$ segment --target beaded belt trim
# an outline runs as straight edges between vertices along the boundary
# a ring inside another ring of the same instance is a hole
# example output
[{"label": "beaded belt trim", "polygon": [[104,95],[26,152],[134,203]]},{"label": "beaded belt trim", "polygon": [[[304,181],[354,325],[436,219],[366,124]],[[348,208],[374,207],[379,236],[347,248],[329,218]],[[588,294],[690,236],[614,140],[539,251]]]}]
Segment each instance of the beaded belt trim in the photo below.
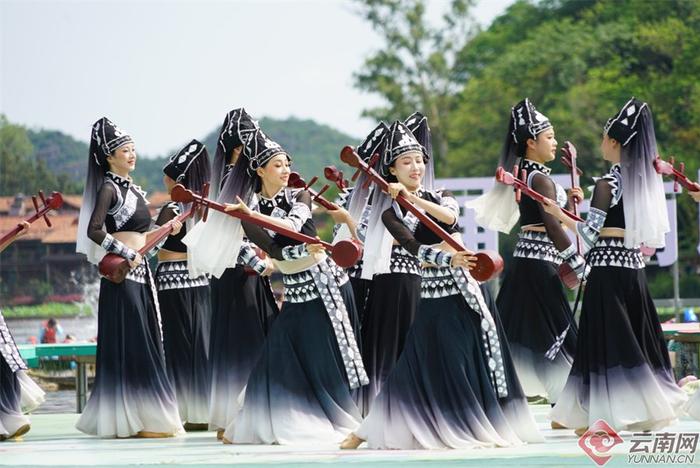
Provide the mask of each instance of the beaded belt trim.
[{"label": "beaded belt trim", "polygon": [[519,233],[519,238],[514,251],[513,257],[525,258],[542,260],[554,263],[558,265],[562,262],[558,251],[546,233],[534,231],[525,231]]},{"label": "beaded belt trim", "polygon": [[361,278],[363,262],[361,257],[356,264],[348,268],[346,271],[349,277],[356,278]]},{"label": "beaded belt trim", "polygon": [[420,262],[417,257],[416,257],[402,247],[400,246],[392,246],[392,249],[390,261],[390,273],[403,273],[414,274],[420,276],[422,275]]},{"label": "beaded belt trim", "polygon": [[188,271],[188,265],[186,260],[180,260],[178,261],[160,261],[157,267],[155,277],[157,289],[160,291],[175,289],[184,289],[196,287],[206,286],[210,283],[205,274],[195,278],[190,277]]},{"label": "beaded belt trim", "polygon": [[618,267],[632,269],[643,269],[645,265],[641,252],[639,248],[629,249],[624,246],[624,241],[622,238],[608,237],[600,237],[589,253],[587,259],[587,263],[588,267]]},{"label": "beaded belt trim", "polygon": [[421,290],[421,298],[438,298],[447,297],[461,293],[449,267],[430,267],[422,269]]}]

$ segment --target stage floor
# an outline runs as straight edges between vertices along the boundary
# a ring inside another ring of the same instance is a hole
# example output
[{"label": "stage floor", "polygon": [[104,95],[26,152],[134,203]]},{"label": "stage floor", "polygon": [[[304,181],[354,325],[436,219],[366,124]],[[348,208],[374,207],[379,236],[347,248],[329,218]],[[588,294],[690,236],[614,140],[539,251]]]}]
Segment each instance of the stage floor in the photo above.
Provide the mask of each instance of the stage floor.
[{"label": "stage floor", "polygon": [[[32,429],[21,442],[0,442],[0,465],[17,467],[33,465],[54,466],[73,466],[78,465],[101,466],[154,465],[182,466],[186,465],[211,466],[224,464],[294,466],[317,464],[341,463],[356,466],[526,466],[581,466],[596,467],[578,445],[578,437],[570,430],[550,430],[546,416],[549,406],[531,406],[546,442],[514,448],[460,450],[410,451],[399,450],[383,451],[360,449],[353,451],[339,451],[336,446],[320,447],[292,447],[245,445],[222,445],[211,432],[197,432],[170,439],[140,439],[106,440],[85,436],[74,428],[77,414],[44,414],[32,416]],[[630,466],[627,459],[631,444],[631,434],[623,432],[621,436],[626,441],[612,450],[614,456],[605,466]],[[700,422],[685,418],[665,430],[671,433],[700,433]],[[699,456],[695,463],[700,464]]]}]

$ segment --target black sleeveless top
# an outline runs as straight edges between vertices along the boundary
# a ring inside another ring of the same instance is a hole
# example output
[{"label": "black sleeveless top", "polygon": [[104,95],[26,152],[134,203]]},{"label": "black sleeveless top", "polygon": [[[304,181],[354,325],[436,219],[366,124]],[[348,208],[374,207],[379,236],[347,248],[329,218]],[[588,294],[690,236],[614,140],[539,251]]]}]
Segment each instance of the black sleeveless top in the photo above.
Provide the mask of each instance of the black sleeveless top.
[{"label": "black sleeveless top", "polygon": [[[183,223],[181,230],[175,235],[169,234],[161,248],[164,249],[175,252],[183,253],[187,252],[187,246],[182,241],[187,232],[185,223]],[[181,204],[172,201],[165,204],[161,209],[158,217],[156,221],[156,225],[161,226],[180,215],[185,207]]]},{"label": "black sleeveless top", "polygon": [[143,233],[149,230],[151,223],[151,219],[145,192],[139,186],[135,185],[129,180],[111,172],[107,172],[102,186],[98,194],[88,228],[88,237],[98,244],[102,243],[107,234],[126,231]]}]

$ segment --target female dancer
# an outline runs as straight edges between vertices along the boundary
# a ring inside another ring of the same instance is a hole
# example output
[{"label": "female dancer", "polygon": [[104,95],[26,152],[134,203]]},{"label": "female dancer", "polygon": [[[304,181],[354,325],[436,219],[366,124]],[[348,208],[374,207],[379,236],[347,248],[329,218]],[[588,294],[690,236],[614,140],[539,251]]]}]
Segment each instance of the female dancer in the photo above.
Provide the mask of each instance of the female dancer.
[{"label": "female dancer", "polygon": [[603,419],[614,429],[635,431],[658,430],[672,423],[687,398],[675,383],[668,354],[655,307],[647,286],[640,246],[663,247],[665,234],[669,229],[663,184],[652,163],[657,154],[657,148],[652,115],[647,103],[631,98],[605,126],[601,149],[604,159],[613,163],[611,171],[596,181],[590,209],[584,224],[570,221],[552,201],[544,205],[547,211],[580,235],[588,248],[587,265],[590,269],[584,294],[576,353],[572,369],[562,393],[551,414],[552,420],[582,433],[597,420]]},{"label": "female dancer", "polygon": [[[420,299],[421,270],[419,260],[393,239],[382,222],[382,215],[392,204],[391,196],[379,190],[373,190],[372,200],[365,243],[373,248],[364,250],[362,278],[372,279],[374,292],[367,304],[362,326],[363,359],[371,382],[365,389],[362,407],[363,414],[367,414],[384,381],[391,371],[403,349],[406,335],[415,315]],[[394,124],[382,150],[382,158],[378,166],[381,175],[390,182],[396,182],[396,177],[389,170],[393,163],[405,153],[419,151],[426,157],[427,163],[423,185],[425,189],[432,190],[433,176],[432,149],[427,119],[419,113],[414,113],[406,120],[405,125]],[[456,222],[456,216],[445,207],[440,207],[442,222]],[[419,206],[424,209],[423,202],[419,202]]]},{"label": "female dancer", "polygon": [[[541,441],[515,373],[506,346],[500,342],[502,333],[492,314],[493,307],[482,294],[479,284],[463,268],[471,268],[475,259],[470,251],[455,252],[411,213],[396,204],[383,211],[382,221],[395,240],[422,264],[421,300],[417,315],[408,333],[402,354],[382,387],[368,415],[358,430],[344,441],[340,448],[355,448],[366,439],[370,448],[414,449],[419,448],[464,448],[476,446],[520,444],[522,440]],[[383,169],[398,181],[390,184],[389,193],[393,199],[400,193],[419,206],[448,233],[458,236],[457,218],[459,214],[457,202],[449,191],[424,190],[421,183],[426,171],[425,154],[415,140],[406,137],[407,130],[399,121],[391,127],[389,152],[401,147],[407,148]],[[392,160],[385,156],[383,165]]]},{"label": "female dancer", "polygon": [[[334,242],[351,237],[350,224],[354,224],[354,236],[360,241],[364,241],[368,223],[371,206],[368,202],[371,197],[371,186],[366,185],[366,175],[361,173],[354,186],[341,194],[337,204],[344,210],[329,211],[336,224],[334,228]],[[362,278],[362,259],[359,262],[346,270],[353,289],[355,302],[359,317],[359,322],[362,323],[365,310],[371,290],[372,280]],[[357,148],[358,155],[368,164],[374,154],[381,153],[388,129],[384,121],[380,123]],[[355,330],[358,335],[359,330]]]},{"label": "female dancer", "polygon": [[[227,429],[223,440],[239,443],[289,444],[338,443],[359,424],[360,414],[351,391],[368,382],[349,318],[356,313],[352,290],[347,275],[328,258],[317,245],[309,246],[249,223],[243,223],[248,237],[271,256],[283,275],[285,301],[280,314],[272,326],[261,356],[250,375],[241,412]],[[227,208],[242,211],[284,227],[313,236],[317,234],[311,215],[311,201],[309,192],[286,189],[291,158],[279,145],[259,131],[248,144],[225,188],[239,195],[239,203]],[[243,202],[251,199],[254,191],[258,194],[252,202],[255,211],[251,211]]]},{"label": "female dancer", "polygon": [[[542,395],[555,404],[564,384],[572,363],[576,340],[576,324],[557,271],[560,262],[568,262],[580,277],[583,272],[583,261],[557,219],[545,212],[540,204],[524,194],[518,207],[513,191],[505,185],[498,184],[490,192],[466,205],[476,210],[476,220],[482,226],[508,233],[519,217],[521,229],[512,260],[498,295],[497,303],[519,378],[526,395],[531,396]],[[519,170],[527,170],[527,184],[539,193],[556,200],[562,207],[572,203],[573,195],[582,200],[582,191],[578,188],[571,191],[567,200],[567,193],[549,177],[550,169],[544,165],[555,158],[557,143],[552,125],[546,117],[537,111],[527,97],[512,109],[509,127],[499,165],[510,171],[518,161]]]},{"label": "female dancer", "polygon": [[[217,439],[221,438],[226,427],[230,424],[240,408],[240,396],[248,380],[249,374],[259,357],[271,323],[279,312],[267,277],[273,272],[272,264],[258,256],[251,245],[245,242],[239,252],[232,249],[222,250],[222,246],[230,246],[232,218],[211,210],[207,222],[197,224],[185,238],[184,243],[189,247],[191,268],[213,274],[211,281],[211,296],[212,312],[210,345],[209,350],[211,373],[211,391],[209,413],[209,429],[217,431]],[[223,202],[235,202],[233,195],[222,189],[236,164],[243,146],[257,129],[257,124],[242,107],[228,113],[221,128],[214,160],[210,198]]]},{"label": "female dancer", "polygon": [[93,389],[85,409],[75,426],[83,432],[102,437],[167,437],[182,431],[175,395],[167,375],[162,344],[160,315],[155,287],[148,265],[137,251],[145,244],[151,221],[145,193],[133,183],[129,175],[135,168],[136,156],[133,140],[105,117],[93,124],[88,165],[88,174],[79,221],[77,252],[86,254],[91,263],[97,264],[107,251],[127,259],[132,269],[122,283],[116,284],[105,278],[101,280],[98,309],[97,372]]},{"label": "female dancer", "polygon": [[[158,253],[158,265],[155,276],[160,307],[163,315],[163,338],[168,374],[175,390],[180,416],[186,430],[208,430],[210,389],[211,391],[208,353],[211,316],[209,281],[206,275],[191,277],[188,272],[187,247],[181,242],[187,230],[184,226],[177,233],[169,236]],[[181,184],[191,190],[200,193],[210,177],[210,166],[207,150],[198,140],[193,140],[171,157],[164,169],[164,183],[169,193],[176,184]],[[163,225],[188,210],[188,206],[170,201],[162,208],[156,221],[156,225]],[[195,225],[191,217],[186,224]]]},{"label": "female dancer", "polygon": [[[15,342],[0,310],[0,441],[19,438],[30,430],[30,420],[23,413],[32,410],[44,401],[44,393],[25,372],[27,368],[19,353]],[[13,241],[27,233],[31,225],[24,220],[21,224],[22,228],[16,236],[0,248],[0,253]]]}]

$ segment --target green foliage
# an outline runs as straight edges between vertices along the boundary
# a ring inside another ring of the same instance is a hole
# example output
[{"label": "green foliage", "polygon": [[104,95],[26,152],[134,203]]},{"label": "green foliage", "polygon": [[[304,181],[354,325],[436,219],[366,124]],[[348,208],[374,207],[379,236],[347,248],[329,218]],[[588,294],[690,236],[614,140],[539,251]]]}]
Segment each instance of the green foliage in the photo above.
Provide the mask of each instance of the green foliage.
[{"label": "green foliage", "polygon": [[36,156],[35,149],[26,129],[22,126],[11,124],[4,115],[0,115],[0,195],[13,195],[18,193],[33,194],[40,190],[47,192],[57,190],[67,193],[76,193],[78,186],[70,177],[57,171],[44,160]]},{"label": "green foliage", "polygon": [[83,316],[88,316],[92,315],[90,307],[86,305],[82,304],[48,303],[38,305],[9,307],[3,308],[3,314],[5,318],[41,318],[45,319],[54,318],[61,318]]},{"label": "green foliage", "polygon": [[[423,2],[362,0],[363,14],[386,40],[381,50],[370,55],[356,83],[357,87],[385,98],[389,106],[381,112],[371,108],[366,114],[379,117],[406,113],[406,104],[424,110],[435,127],[431,114],[420,103],[448,100],[450,117],[445,128],[448,152],[436,169],[440,176],[487,176],[493,174],[506,136],[510,107],[524,97],[530,97],[540,110],[553,121],[559,142],[572,141],[578,149],[580,167],[584,170],[583,186],[590,185],[592,176],[603,174],[607,168],[598,151],[604,122],[632,95],[647,101],[653,111],[660,154],[666,157],[673,155],[686,163],[688,173],[695,179],[700,162],[695,153],[700,145],[700,36],[700,2],[693,0],[650,1],[646,0],[570,0],[516,1],[485,30],[470,38],[457,53],[452,69],[453,91],[446,94],[435,89],[407,86],[407,62],[396,59],[396,50],[406,46],[401,42],[411,38],[407,44],[426,39],[422,32],[429,29],[423,16],[414,13]],[[682,296],[700,296],[700,282],[697,278],[698,206],[683,194],[678,199],[678,217]],[[648,275],[654,297],[672,297],[672,287],[669,269],[651,268]],[[391,34],[410,17],[415,23],[409,33]],[[391,6],[392,20],[368,14]],[[559,162],[554,162],[554,172],[565,172]],[[450,55],[451,49],[445,48],[436,52]],[[511,237],[507,237],[506,247],[510,249]]]},{"label": "green foliage", "polygon": [[586,173],[592,175],[602,173],[605,165],[597,154],[603,124],[630,96],[635,95],[649,102],[654,113],[661,154],[686,155],[689,171],[698,170],[697,158],[689,158],[699,141],[700,87],[696,80],[700,67],[697,51],[700,44],[700,3],[689,1],[650,2],[645,0],[604,1],[552,1],[532,3],[521,0],[510,7],[506,13],[466,46],[460,53],[460,70],[465,81],[449,131],[450,148],[447,165],[440,171],[465,175],[486,175],[493,172],[505,136],[510,106],[527,95],[553,121],[560,141],[572,140],[579,150],[580,164]]},{"label": "green foliage", "polygon": [[467,42],[479,31],[468,11],[474,0],[452,0],[438,25],[430,24],[426,17],[426,0],[357,0],[360,14],[384,40],[383,48],[371,54],[354,77],[356,88],[381,96],[387,102],[385,106],[366,110],[363,115],[390,122],[397,119],[402,119],[418,109],[428,117],[432,129],[434,157],[439,161],[448,153],[447,125],[451,117],[457,91],[462,83],[457,66],[457,55]]},{"label": "green foliage", "polygon": [[[463,76],[467,77],[449,131],[450,148],[447,164],[439,169],[441,173],[480,176],[493,174],[505,136],[511,105],[528,95],[554,123],[559,141],[570,140],[577,146],[580,166],[584,171],[583,185],[589,185],[591,176],[603,173],[607,169],[598,151],[604,122],[632,95],[647,101],[653,110],[660,152],[664,157],[673,154],[685,162],[689,173],[695,176],[700,160],[693,155],[700,141],[700,86],[696,78],[700,73],[700,3],[689,1],[650,2],[643,0],[627,0],[614,2],[593,1],[517,2],[503,16],[466,46],[460,55]],[[697,206],[688,196],[679,196],[678,203],[679,245],[681,262],[682,296],[700,296],[700,283],[697,279]],[[673,297],[672,281],[669,268],[649,268],[650,290],[654,297]],[[564,168],[556,163],[553,170],[563,172]]]},{"label": "green foliage", "polygon": [[[19,192],[34,193],[39,189],[49,192],[55,190],[68,194],[82,194],[87,167],[88,145],[58,131],[48,130],[29,130],[19,125],[11,124],[4,116],[0,116],[0,195],[13,195]],[[289,151],[294,159],[294,169],[304,175],[307,180],[315,175],[322,177],[323,166],[339,163],[339,150],[346,145],[359,143],[361,138],[349,136],[326,125],[292,117],[287,119],[261,119],[261,125],[267,133]],[[151,157],[139,154],[134,180],[148,192],[163,191],[162,170],[169,156]],[[219,130],[217,127],[203,139],[213,160]],[[316,187],[322,186],[320,181]]]},{"label": "green foliage", "polygon": [[88,144],[77,140],[59,131],[51,130],[34,130],[28,129],[27,135],[34,148],[34,157],[38,160],[43,161],[48,167],[57,168],[61,175],[65,175],[82,188],[86,174],[88,154]]}]

